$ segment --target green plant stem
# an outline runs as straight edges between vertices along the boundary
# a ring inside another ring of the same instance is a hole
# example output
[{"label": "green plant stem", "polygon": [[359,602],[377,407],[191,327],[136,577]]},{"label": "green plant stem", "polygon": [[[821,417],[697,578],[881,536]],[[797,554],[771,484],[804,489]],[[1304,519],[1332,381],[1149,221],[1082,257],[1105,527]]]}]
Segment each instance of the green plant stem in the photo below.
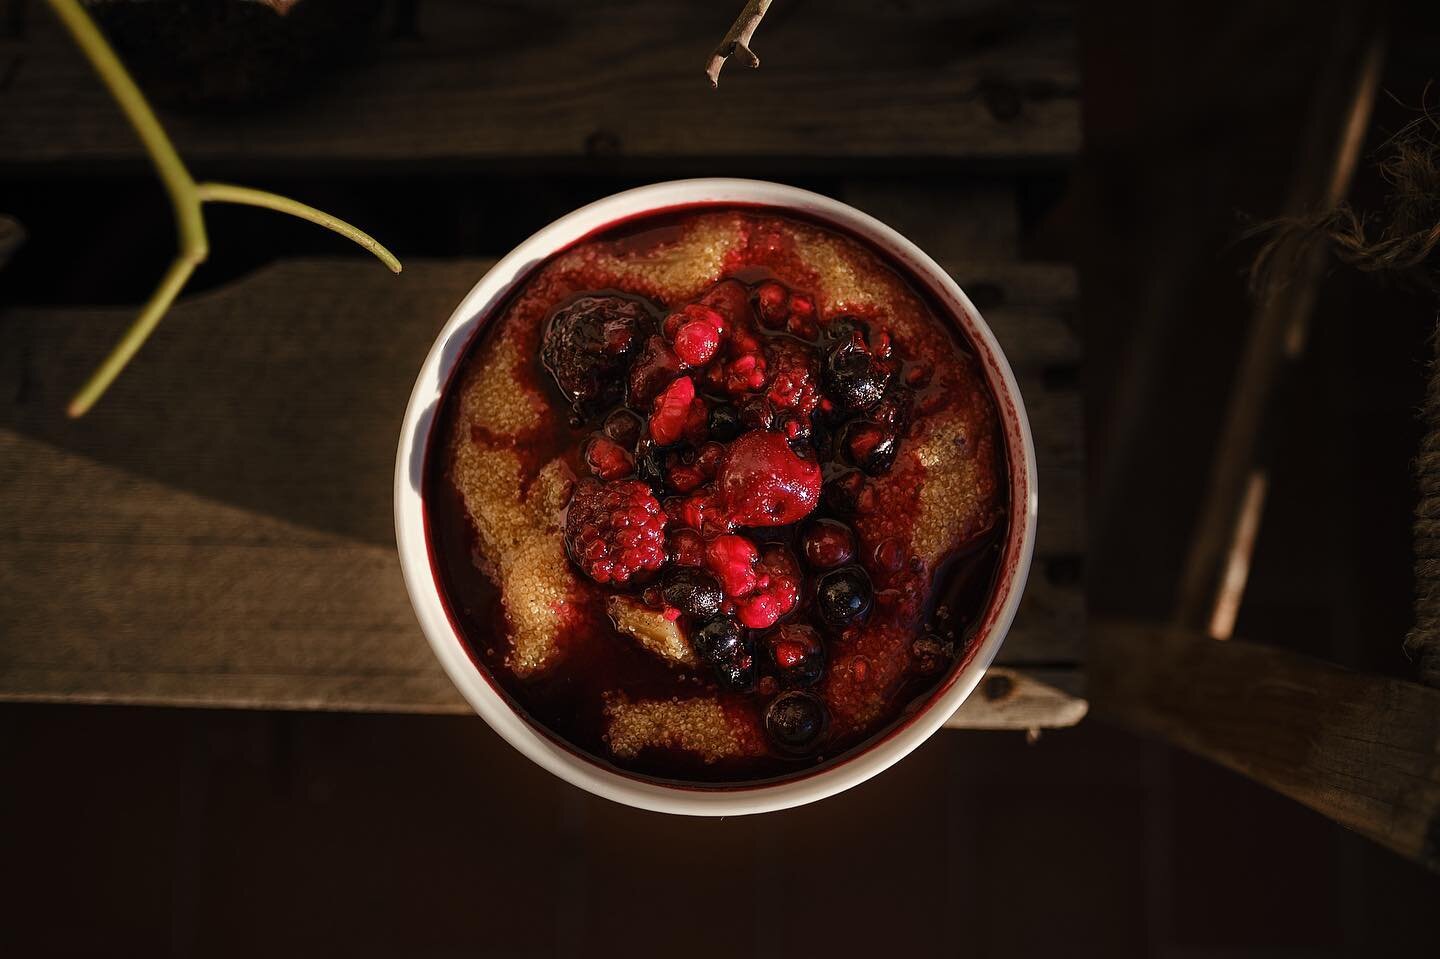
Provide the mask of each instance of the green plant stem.
[{"label": "green plant stem", "polygon": [[203,261],[208,253],[208,240],[194,181],[152,109],[92,19],[77,0],[49,0],[51,5],[116,101],[145,147],[171,200],[175,215],[181,254],[194,257],[196,263]]},{"label": "green plant stem", "polygon": [[160,283],[135,320],[111,352],[72,399],[66,413],[73,418],[84,415],[104,393],[151,333],[195,269],[199,261],[183,254],[173,261]]},{"label": "green plant stem", "polygon": [[163,127],[108,42],[78,0],[49,0],[51,6],[111,93],[144,146],[170,198],[176,221],[179,252],[148,302],[107,357],[82,386],[66,409],[71,418],[84,415],[99,399],[153,331],[198,265],[208,257],[209,244],[202,211],[202,202],[226,202],[263,207],[309,220],[344,236],[370,251],[395,273],[401,272],[401,263],[376,240],[354,226],[314,208],[282,196],[235,185],[212,183],[197,184],[178,154]]},{"label": "green plant stem", "polygon": [[255,206],[289,214],[318,224],[346,237],[372,253],[394,273],[399,274],[403,268],[396,257],[374,238],[347,222],[310,206],[280,195],[237,185],[209,182],[196,184],[196,190],[201,202],[225,202]]}]

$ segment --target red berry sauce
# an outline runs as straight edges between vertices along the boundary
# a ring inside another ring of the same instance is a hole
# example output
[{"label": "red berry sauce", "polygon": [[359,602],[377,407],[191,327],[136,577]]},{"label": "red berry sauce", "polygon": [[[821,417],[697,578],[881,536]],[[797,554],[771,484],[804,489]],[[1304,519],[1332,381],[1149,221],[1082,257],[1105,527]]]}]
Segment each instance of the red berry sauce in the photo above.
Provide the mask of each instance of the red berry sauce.
[{"label": "red berry sauce", "polygon": [[425,497],[433,563],[443,598],[474,659],[507,699],[549,737],[602,764],[648,778],[701,785],[746,783],[798,775],[839,760],[898,723],[964,661],[994,582],[1004,530],[1007,452],[989,392],[970,348],[914,282],[866,243],[818,223],[756,209],[705,207],[632,220],[580,242],[537,267],[488,322],[448,384],[427,453]]}]

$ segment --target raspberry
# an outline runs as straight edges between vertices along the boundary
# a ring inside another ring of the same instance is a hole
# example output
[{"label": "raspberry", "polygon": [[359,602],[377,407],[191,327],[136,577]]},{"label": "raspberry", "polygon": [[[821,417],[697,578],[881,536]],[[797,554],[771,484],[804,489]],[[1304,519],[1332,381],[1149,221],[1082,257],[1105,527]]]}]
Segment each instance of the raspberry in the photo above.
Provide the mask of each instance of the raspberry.
[{"label": "raspberry", "polygon": [[665,515],[646,484],[636,481],[602,482],[587,478],[577,482],[571,496],[565,522],[564,538],[570,557],[585,574],[599,583],[625,583],[641,572],[658,570],[665,561]]},{"label": "raspberry", "polygon": [[820,400],[818,357],[810,348],[797,341],[778,336],[771,347],[769,360],[770,378],[766,395],[775,407],[794,411],[799,415],[807,417],[812,414]]},{"label": "raspberry", "polygon": [[734,395],[757,391],[765,385],[767,374],[767,362],[757,347],[754,351],[746,352],[727,363],[725,367],[723,386],[726,391]]},{"label": "raspberry", "polygon": [[708,534],[728,531],[719,502],[711,487],[704,487],[684,498],[677,497],[667,500],[665,505],[667,513],[674,522]]},{"label": "raspberry", "polygon": [[707,544],[705,559],[707,568],[719,579],[726,595],[733,598],[747,595],[755,590],[758,579],[754,568],[759,556],[755,546],[749,540],[737,535],[727,534],[716,537]]},{"label": "raspberry", "polygon": [[691,406],[696,397],[693,381],[688,377],[680,377],[669,384],[655,399],[649,426],[650,435],[658,445],[665,446],[678,442],[682,437],[691,414]]},{"label": "raspberry", "polygon": [[812,458],[802,458],[792,450],[783,434],[754,430],[742,436],[732,444],[718,474],[716,486],[728,520],[741,526],[779,526],[801,520],[815,508],[821,492],[821,469]]},{"label": "raspberry", "polygon": [[608,480],[619,479],[634,473],[634,464],[632,456],[615,441],[605,436],[596,436],[586,444],[584,458],[587,465],[596,476]]},{"label": "raspberry", "polygon": [[793,610],[797,603],[801,578],[796,562],[783,547],[773,545],[766,548],[755,568],[756,582],[752,595],[735,599],[736,617],[742,624],[754,629],[765,629]]},{"label": "raspberry", "polygon": [[640,300],[615,295],[582,297],[554,312],[546,326],[541,351],[542,362],[567,400],[578,412],[593,412],[620,400],[621,375],[644,338],[653,327],[653,319],[647,306]]}]

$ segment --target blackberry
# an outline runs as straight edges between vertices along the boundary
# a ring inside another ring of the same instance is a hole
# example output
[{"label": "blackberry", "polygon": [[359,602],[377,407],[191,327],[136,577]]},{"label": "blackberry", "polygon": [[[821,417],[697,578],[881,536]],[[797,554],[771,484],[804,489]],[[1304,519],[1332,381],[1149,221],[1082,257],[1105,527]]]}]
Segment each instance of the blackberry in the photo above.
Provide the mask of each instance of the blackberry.
[{"label": "blackberry", "polygon": [[840,409],[855,412],[867,410],[877,405],[884,395],[893,374],[892,365],[872,353],[863,335],[855,331],[848,340],[835,342],[826,356],[823,379],[825,392]]},{"label": "blackberry", "polygon": [[546,327],[541,352],[541,360],[565,398],[579,414],[588,415],[615,404],[621,399],[625,369],[654,325],[652,313],[642,300],[615,295],[580,297],[552,314]]}]

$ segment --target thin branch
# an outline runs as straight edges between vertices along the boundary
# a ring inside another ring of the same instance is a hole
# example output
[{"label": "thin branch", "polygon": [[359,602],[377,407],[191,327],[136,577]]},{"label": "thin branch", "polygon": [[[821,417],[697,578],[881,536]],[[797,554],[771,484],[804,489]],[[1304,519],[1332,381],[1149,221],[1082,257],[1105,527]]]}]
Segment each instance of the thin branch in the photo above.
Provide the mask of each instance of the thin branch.
[{"label": "thin branch", "polygon": [[718,86],[719,75],[726,61],[732,56],[741,56],[749,67],[758,68],[760,60],[750,47],[750,43],[757,28],[771,5],[771,0],[748,0],[724,38],[711,55],[707,64],[706,73],[713,88]]},{"label": "thin branch", "polygon": [[72,419],[84,415],[103,394],[143,344],[170,306],[200,261],[183,253],[174,260],[151,298],[111,352],[80,389],[67,407],[67,413]]},{"label": "thin branch", "polygon": [[226,202],[260,207],[292,215],[318,224],[346,237],[372,253],[394,273],[398,274],[403,270],[400,261],[378,241],[358,228],[329,214],[284,196],[236,185],[210,182],[197,184],[196,189],[201,202]]},{"label": "thin branch", "polygon": [[94,22],[77,0],[50,0],[51,5],[116,101],[145,147],[174,206],[181,253],[203,260],[208,252],[208,242],[198,200],[194,195],[194,181],[152,109]]},{"label": "thin branch", "polygon": [[96,402],[147,339],[198,265],[208,257],[209,245],[201,207],[204,201],[241,203],[263,207],[307,219],[339,233],[370,251],[395,273],[402,271],[399,261],[372,237],[350,224],[314,208],[282,196],[244,187],[213,183],[197,185],[147,101],[89,15],[77,0],[49,0],[51,6],[116,100],[147,151],[170,198],[176,219],[179,252],[156,290],[117,345],[76,394],[66,410],[72,418],[85,414]]}]

